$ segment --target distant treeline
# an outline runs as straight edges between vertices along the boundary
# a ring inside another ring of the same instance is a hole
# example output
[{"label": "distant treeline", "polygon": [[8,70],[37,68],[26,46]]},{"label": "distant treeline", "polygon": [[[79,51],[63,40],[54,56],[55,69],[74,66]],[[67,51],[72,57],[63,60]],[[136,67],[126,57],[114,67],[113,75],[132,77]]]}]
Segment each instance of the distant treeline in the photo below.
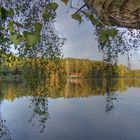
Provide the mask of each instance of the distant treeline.
[{"label": "distant treeline", "polygon": [[[68,58],[55,60],[45,59],[47,60],[37,59],[32,60],[30,59],[22,60],[24,59],[15,58],[14,61],[10,62],[11,61],[7,62],[7,61],[2,63],[1,66],[0,72],[1,76],[12,76],[10,75],[17,76],[22,76],[25,72],[26,71],[32,70],[32,72],[37,73],[35,72],[40,72],[43,70],[49,73],[53,79],[60,77],[80,78],[92,79],[97,78],[104,78],[108,77],[113,78],[140,78],[140,70],[132,70],[127,67],[128,66],[122,65],[116,65],[106,64],[105,62],[90,60],[86,59],[82,59]],[[36,70],[33,69],[38,69]]]},{"label": "distant treeline", "polygon": [[90,79],[97,78],[104,78],[108,77],[113,78],[140,78],[140,70],[132,70],[127,67],[128,66],[122,65],[115,65],[107,64],[103,62],[99,61],[95,61],[86,59],[80,59],[68,58],[63,60],[65,64],[65,68],[67,75],[67,76],[71,77],[75,77],[92,78]]}]

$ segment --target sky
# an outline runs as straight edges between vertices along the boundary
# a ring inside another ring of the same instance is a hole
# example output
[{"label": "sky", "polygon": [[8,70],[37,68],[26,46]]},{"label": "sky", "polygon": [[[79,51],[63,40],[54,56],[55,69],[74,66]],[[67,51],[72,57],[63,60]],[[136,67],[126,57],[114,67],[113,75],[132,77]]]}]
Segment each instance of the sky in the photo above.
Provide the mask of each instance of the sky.
[{"label": "sky", "polygon": [[[59,35],[65,38],[66,38],[65,44],[64,45],[62,49],[63,49],[63,53],[64,57],[82,58],[94,60],[102,60],[102,54],[99,52],[98,47],[98,42],[95,35],[95,29],[88,20],[86,20],[82,23],[80,24],[76,21],[71,18],[71,11],[67,13],[68,7],[59,1],[59,7],[57,11],[57,15],[55,25],[57,32],[58,30]],[[134,69],[140,69],[140,60],[139,62],[140,54],[140,48],[136,53],[132,52],[133,56],[130,60],[131,64],[131,67]],[[119,57],[119,63],[123,64],[128,65],[127,55],[123,55]],[[58,3],[58,0],[57,1]]]}]

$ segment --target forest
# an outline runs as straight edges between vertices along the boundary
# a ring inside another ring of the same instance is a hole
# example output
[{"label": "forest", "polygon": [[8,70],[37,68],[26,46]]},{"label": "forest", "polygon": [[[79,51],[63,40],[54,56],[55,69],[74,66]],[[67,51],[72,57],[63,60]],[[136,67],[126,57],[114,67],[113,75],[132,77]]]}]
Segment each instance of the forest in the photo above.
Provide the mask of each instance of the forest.
[{"label": "forest", "polygon": [[25,60],[26,59],[19,58],[15,56],[10,57],[15,60],[10,61],[6,61],[1,64],[0,76],[5,78],[8,77],[8,79],[13,78],[17,78],[21,77],[23,78],[26,74],[29,78],[30,77],[29,75],[34,73],[35,77],[39,76],[39,74],[43,74],[44,73],[43,77],[45,77],[45,75],[49,78],[53,79],[76,78],[88,79],[109,78],[140,78],[140,70],[133,70],[124,65],[120,64],[116,65],[110,64],[104,63],[106,62],[92,60],[86,59],[66,58],[62,59],[55,59],[55,61],[51,59],[45,59],[35,58],[33,59],[29,58]]}]

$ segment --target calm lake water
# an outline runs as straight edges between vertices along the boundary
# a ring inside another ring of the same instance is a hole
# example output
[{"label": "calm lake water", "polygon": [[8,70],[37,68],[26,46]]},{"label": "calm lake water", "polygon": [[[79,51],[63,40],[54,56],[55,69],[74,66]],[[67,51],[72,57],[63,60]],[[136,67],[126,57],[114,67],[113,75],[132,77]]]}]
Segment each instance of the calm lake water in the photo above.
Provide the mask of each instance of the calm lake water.
[{"label": "calm lake water", "polygon": [[1,107],[0,111],[1,119],[0,125],[1,130],[0,132],[1,140],[94,140],[92,139],[99,140],[139,140],[140,136],[139,130],[140,130],[140,108],[140,79],[119,79],[114,82],[116,84],[112,84],[108,88],[105,81],[92,81],[94,82],[78,80],[68,80],[66,84],[61,88],[57,91],[57,86],[48,92],[47,95],[45,93],[41,95],[32,95],[27,92],[27,88],[20,83],[12,84],[4,84],[1,88]]},{"label": "calm lake water", "polygon": [[92,139],[99,140],[125,140],[139,140],[140,136],[139,129],[140,131],[140,92],[140,79],[120,79],[116,80],[113,84],[108,87],[105,81],[93,81],[93,82],[78,80],[68,80],[66,84],[61,88],[59,87],[60,90],[57,90],[57,86],[51,89],[47,96],[43,93],[42,95],[31,95],[26,91],[27,89],[21,84],[6,84],[2,87],[1,98],[1,119],[0,125],[1,131],[0,135],[2,140],[69,140],[94,140]]}]

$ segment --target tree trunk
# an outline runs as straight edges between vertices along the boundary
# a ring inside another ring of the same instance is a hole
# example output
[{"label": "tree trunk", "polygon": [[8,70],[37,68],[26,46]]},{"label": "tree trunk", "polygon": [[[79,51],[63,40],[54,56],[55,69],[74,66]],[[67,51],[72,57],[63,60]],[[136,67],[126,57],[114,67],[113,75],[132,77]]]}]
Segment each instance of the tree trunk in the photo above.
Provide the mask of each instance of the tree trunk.
[{"label": "tree trunk", "polygon": [[140,29],[140,1],[138,0],[85,0],[85,2],[89,8],[90,9],[94,12],[101,21],[106,25],[111,25],[115,26],[131,28]]}]

